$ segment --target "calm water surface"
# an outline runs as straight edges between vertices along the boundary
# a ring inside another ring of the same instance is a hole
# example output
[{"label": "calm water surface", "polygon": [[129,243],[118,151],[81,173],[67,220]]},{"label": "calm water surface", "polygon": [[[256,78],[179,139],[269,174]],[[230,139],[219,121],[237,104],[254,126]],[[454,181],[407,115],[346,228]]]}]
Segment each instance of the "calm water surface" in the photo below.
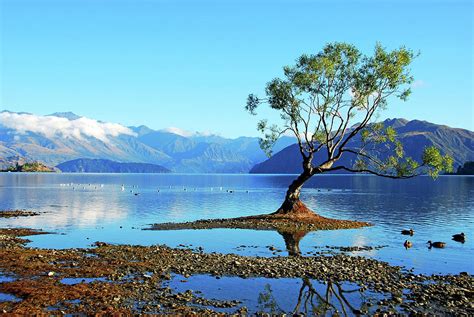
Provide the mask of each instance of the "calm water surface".
[{"label": "calm water surface", "polygon": [[[288,175],[209,175],[141,174],[26,174],[9,173],[0,175],[0,209],[26,209],[43,212],[40,216],[26,218],[0,219],[0,226],[40,228],[62,234],[33,236],[31,246],[51,248],[85,247],[96,241],[138,244],[167,244],[171,246],[190,244],[203,247],[208,252],[216,251],[250,255],[273,256],[266,246],[273,245],[284,250],[284,241],[277,232],[227,229],[170,231],[143,231],[149,224],[159,222],[177,222],[208,218],[232,217],[271,212],[278,208],[284,196],[286,187],[295,176]],[[305,236],[300,245],[303,252],[322,251],[328,246],[387,246],[376,251],[356,252],[352,254],[375,257],[396,265],[402,265],[423,273],[458,273],[462,271],[474,272],[473,258],[474,250],[474,177],[444,176],[434,181],[427,177],[405,180],[391,180],[368,176],[319,176],[312,179],[305,188],[301,197],[312,209],[327,217],[368,221],[375,225],[370,228],[311,232]],[[406,238],[400,234],[400,229],[415,229],[415,236],[409,237],[414,246],[406,251],[402,245]],[[445,249],[427,249],[427,240],[448,242]],[[467,233],[466,243],[462,244],[451,240],[451,235],[460,232]],[[253,247],[238,248],[242,245]],[[125,190],[120,190],[123,183]]]},{"label": "calm water surface", "polygon": [[[285,251],[285,243],[277,232],[227,229],[167,231],[155,231],[141,230],[150,224],[160,222],[179,222],[199,219],[232,217],[272,212],[281,204],[287,187],[294,177],[290,175],[249,175],[83,174],[23,174],[9,173],[0,175],[0,209],[25,209],[42,212],[40,216],[11,219],[0,219],[0,227],[28,227],[45,229],[59,234],[32,236],[30,246],[48,248],[86,247],[95,241],[114,243],[151,245],[156,244],[202,246],[206,252],[235,253],[245,255],[276,256],[269,251],[270,244]],[[474,274],[474,177],[446,176],[434,181],[427,177],[405,180],[391,180],[368,176],[319,176],[308,182],[301,197],[313,210],[327,217],[368,221],[375,226],[361,229],[308,232],[299,245],[303,253],[327,250],[331,247],[366,246],[386,246],[381,249],[351,253],[383,260],[395,265],[400,265],[419,273],[458,273],[464,271]],[[221,299],[239,299],[253,312],[293,312],[299,306],[298,299],[302,294],[313,295],[302,279],[280,279],[223,277],[219,280],[209,276],[193,276],[184,281],[179,277],[172,279],[170,286],[176,291],[192,289],[212,298]],[[371,294],[367,292],[346,292],[348,300],[355,308],[383,298],[384,294]],[[337,291],[356,287],[349,283],[336,286],[324,281],[310,281],[313,290],[325,295],[329,286]],[[402,244],[407,237],[400,234],[401,229],[415,229],[415,235],[409,238],[414,246],[406,251]],[[445,249],[427,249],[427,240],[448,242]],[[468,234],[465,244],[452,241],[450,236],[462,232]],[[340,294],[331,300],[334,308],[344,312]],[[6,294],[0,294],[0,300],[17,300]],[[324,312],[312,310],[318,315]]]}]

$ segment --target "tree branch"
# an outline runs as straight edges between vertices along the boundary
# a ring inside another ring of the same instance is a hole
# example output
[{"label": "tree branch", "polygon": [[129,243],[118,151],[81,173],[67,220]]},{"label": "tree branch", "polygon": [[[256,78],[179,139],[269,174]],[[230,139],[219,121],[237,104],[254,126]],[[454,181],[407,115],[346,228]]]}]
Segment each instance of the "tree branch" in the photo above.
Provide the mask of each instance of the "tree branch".
[{"label": "tree branch", "polygon": [[381,173],[367,169],[354,169],[343,166],[336,166],[338,167],[333,167],[325,170],[325,172],[329,172],[339,170],[345,170],[352,173],[366,173],[382,177],[394,179],[407,179],[422,175],[423,174],[415,174],[403,176],[399,176]]}]

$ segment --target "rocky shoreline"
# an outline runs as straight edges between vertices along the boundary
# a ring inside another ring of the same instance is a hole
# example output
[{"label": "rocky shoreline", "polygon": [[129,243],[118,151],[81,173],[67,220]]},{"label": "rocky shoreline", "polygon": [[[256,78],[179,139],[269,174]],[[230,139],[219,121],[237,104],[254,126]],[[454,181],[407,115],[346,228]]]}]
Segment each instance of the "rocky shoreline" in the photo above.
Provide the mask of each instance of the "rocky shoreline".
[{"label": "rocky shoreline", "polygon": [[[383,298],[376,302],[371,302],[351,312],[355,314],[377,314],[381,313],[470,315],[474,314],[474,278],[466,272],[455,275],[429,275],[415,274],[400,267],[372,259],[341,254],[327,256],[271,257],[251,257],[229,254],[205,253],[202,248],[172,248],[161,245],[149,246],[115,245],[99,242],[93,248],[56,250],[28,248],[23,245],[27,241],[18,236],[45,233],[28,229],[1,229],[0,234],[0,249],[4,255],[0,258],[0,271],[2,276],[10,276],[11,280],[0,283],[0,293],[11,294],[20,300],[0,302],[0,313],[46,313],[50,314],[77,313],[93,314],[102,312],[107,313],[137,314],[141,313],[214,315],[223,313],[219,309],[226,306],[234,314],[243,314],[248,310],[237,299],[224,301],[204,297],[192,290],[175,293],[166,284],[175,273],[185,278],[203,274],[220,278],[231,276],[246,278],[262,277],[275,279],[280,278],[298,278],[338,283],[351,282],[359,285],[361,291],[368,290],[381,294]],[[80,281],[72,285],[62,283],[63,278],[76,278]],[[91,282],[79,282],[84,278],[97,279]]]},{"label": "rocky shoreline", "polygon": [[27,217],[40,215],[40,213],[31,211],[23,210],[1,210],[0,213],[0,218],[6,218],[23,217]]}]

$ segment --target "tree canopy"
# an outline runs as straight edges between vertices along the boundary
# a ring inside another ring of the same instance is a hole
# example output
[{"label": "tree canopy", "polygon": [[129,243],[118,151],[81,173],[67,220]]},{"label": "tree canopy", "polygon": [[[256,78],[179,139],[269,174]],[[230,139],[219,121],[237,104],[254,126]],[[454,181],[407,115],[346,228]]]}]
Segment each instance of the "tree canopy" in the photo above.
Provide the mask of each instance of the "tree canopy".
[{"label": "tree canopy", "polygon": [[[387,108],[389,99],[407,100],[411,92],[410,87],[413,80],[409,66],[417,55],[412,51],[404,47],[389,51],[377,43],[372,55],[364,55],[353,45],[338,42],[328,44],[317,55],[303,55],[298,58],[295,65],[284,67],[284,77],[274,79],[267,83],[265,91],[266,97],[261,98],[253,94],[248,95],[246,109],[255,116],[257,108],[264,103],[280,113],[281,122],[272,124],[265,119],[259,121],[257,129],[264,134],[260,141],[260,146],[270,155],[274,144],[281,135],[289,133],[296,137],[303,162],[303,173],[308,176],[338,170],[372,174],[393,178],[407,178],[426,173],[436,178],[441,171],[452,171],[452,157],[441,155],[440,150],[435,147],[425,147],[422,157],[417,160],[406,156],[402,144],[398,141],[395,129],[376,122],[379,112]],[[352,166],[338,165],[337,161],[344,155],[350,155],[354,157]],[[325,160],[315,163],[313,159],[316,152],[325,152]]]}]

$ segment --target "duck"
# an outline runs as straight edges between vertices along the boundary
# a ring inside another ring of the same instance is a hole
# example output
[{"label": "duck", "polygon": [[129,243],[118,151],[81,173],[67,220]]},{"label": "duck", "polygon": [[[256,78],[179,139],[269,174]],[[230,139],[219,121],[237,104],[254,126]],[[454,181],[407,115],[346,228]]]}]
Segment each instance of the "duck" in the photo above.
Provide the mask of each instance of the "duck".
[{"label": "duck", "polygon": [[412,247],[412,242],[408,240],[407,239],[404,243],[404,247],[407,249]]},{"label": "duck", "polygon": [[408,235],[413,236],[414,232],[414,230],[412,229],[408,229],[410,230],[403,230],[402,229],[401,234],[406,235]]},{"label": "duck", "polygon": [[431,240],[427,242],[429,244],[429,248],[433,248],[431,247],[438,248],[443,248],[447,245],[446,244],[445,242],[432,242]]},{"label": "duck", "polygon": [[452,236],[452,240],[459,242],[460,242],[464,243],[465,241],[465,235],[462,231],[460,234],[455,234]]}]

